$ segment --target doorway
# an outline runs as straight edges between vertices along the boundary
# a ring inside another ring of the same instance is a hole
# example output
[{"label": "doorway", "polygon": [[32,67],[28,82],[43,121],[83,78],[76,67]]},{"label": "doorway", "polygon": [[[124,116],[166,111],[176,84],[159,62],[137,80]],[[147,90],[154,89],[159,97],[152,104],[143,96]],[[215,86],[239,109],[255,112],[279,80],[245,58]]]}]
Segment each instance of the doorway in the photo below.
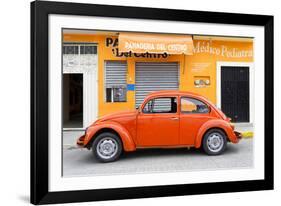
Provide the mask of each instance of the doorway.
[{"label": "doorway", "polygon": [[63,128],[83,128],[83,74],[79,73],[67,73],[63,74]]},{"label": "doorway", "polygon": [[249,98],[250,94],[249,87],[249,67],[235,66],[222,66],[221,69],[221,109],[227,116],[231,118],[233,122],[249,122],[250,118],[249,115],[250,109]]}]

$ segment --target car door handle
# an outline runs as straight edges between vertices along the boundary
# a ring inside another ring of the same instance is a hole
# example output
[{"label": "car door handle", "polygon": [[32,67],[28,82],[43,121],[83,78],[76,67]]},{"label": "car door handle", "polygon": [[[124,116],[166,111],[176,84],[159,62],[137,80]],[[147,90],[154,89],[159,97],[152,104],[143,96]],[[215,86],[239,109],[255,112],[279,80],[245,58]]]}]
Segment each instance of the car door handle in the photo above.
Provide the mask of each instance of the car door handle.
[{"label": "car door handle", "polygon": [[171,120],[178,120],[180,118],[176,117],[171,117]]}]

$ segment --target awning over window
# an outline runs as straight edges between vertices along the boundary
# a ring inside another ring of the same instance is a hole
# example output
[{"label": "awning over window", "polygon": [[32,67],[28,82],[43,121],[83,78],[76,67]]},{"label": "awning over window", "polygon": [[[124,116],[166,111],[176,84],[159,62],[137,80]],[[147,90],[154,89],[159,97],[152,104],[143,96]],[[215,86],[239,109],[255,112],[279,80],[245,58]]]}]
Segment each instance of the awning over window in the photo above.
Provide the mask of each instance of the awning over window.
[{"label": "awning over window", "polygon": [[120,52],[124,52],[145,53],[147,52],[152,53],[161,53],[176,54],[180,54],[193,55],[193,41],[191,35],[185,35],[163,34],[140,33],[129,33],[123,32],[119,34],[118,41],[118,47]]}]

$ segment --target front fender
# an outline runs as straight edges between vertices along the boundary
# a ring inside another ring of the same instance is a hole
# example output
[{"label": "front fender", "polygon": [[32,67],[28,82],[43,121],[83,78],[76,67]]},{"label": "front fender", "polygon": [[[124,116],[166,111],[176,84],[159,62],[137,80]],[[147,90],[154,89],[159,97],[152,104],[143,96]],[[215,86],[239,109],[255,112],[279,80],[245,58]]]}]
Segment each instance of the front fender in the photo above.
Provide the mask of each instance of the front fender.
[{"label": "front fender", "polygon": [[136,150],[136,146],[130,134],[127,130],[126,128],[125,128],[120,124],[116,122],[112,121],[107,121],[105,122],[100,122],[87,128],[87,133],[86,131],[84,142],[84,146],[85,146],[89,143],[90,143],[97,133],[99,131],[102,129],[111,129],[118,133],[122,141],[123,145],[123,149],[126,151],[132,151]]},{"label": "front fender", "polygon": [[229,123],[229,122],[226,121],[221,119],[213,119],[204,123],[200,128],[195,139],[195,147],[198,148],[201,146],[201,143],[205,133],[210,129],[212,128],[216,128],[221,129],[226,133],[227,137],[231,142],[236,143],[238,142],[237,138],[234,132],[234,131]]}]

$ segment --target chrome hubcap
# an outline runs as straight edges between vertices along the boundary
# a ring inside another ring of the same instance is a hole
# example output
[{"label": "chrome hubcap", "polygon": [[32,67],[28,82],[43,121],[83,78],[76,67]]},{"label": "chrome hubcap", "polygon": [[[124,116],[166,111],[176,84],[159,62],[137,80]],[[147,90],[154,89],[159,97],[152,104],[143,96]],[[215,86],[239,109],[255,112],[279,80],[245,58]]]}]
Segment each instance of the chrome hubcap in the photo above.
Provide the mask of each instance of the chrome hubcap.
[{"label": "chrome hubcap", "polygon": [[97,152],[100,157],[104,159],[108,159],[113,157],[117,153],[118,149],[118,145],[115,139],[114,139],[110,137],[106,137],[102,139],[101,139],[97,145]]},{"label": "chrome hubcap", "polygon": [[223,147],[224,143],[223,136],[221,134],[217,133],[214,133],[210,134],[207,140],[207,146],[210,151],[215,152],[219,152]]}]

